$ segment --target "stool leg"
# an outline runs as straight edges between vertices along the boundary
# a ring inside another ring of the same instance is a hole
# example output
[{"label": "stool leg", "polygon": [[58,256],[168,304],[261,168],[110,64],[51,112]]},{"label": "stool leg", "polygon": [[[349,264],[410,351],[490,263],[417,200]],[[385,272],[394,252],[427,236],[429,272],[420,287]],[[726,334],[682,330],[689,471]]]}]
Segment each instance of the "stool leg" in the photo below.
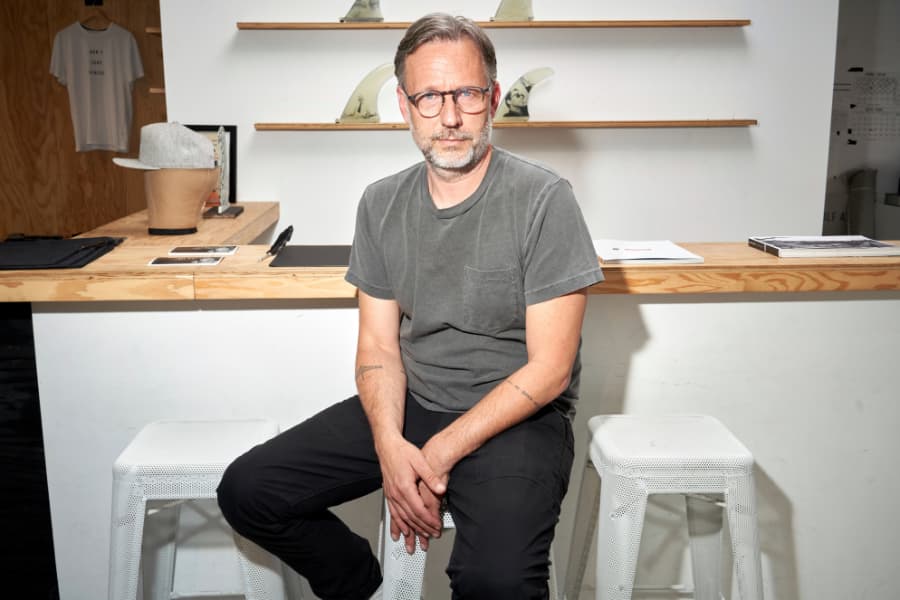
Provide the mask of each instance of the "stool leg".
[{"label": "stool leg", "polygon": [[383,577],[382,592],[384,600],[420,600],[422,592],[422,585],[424,577],[426,553],[421,549],[417,538],[415,552],[412,556],[407,553],[402,534],[395,543],[390,534],[390,512],[385,503],[383,507],[382,529],[381,536],[383,542],[382,551],[382,565]]},{"label": "stool leg", "polygon": [[136,600],[141,564],[141,549],[146,501],[143,495],[143,487],[138,485],[130,485],[126,482],[114,481],[111,522],[108,591],[108,600]]},{"label": "stool leg", "polygon": [[721,600],[722,577],[721,556],[721,539],[723,524],[722,508],[716,503],[717,497],[703,498],[691,495],[685,495],[690,543],[695,600]]},{"label": "stool leg", "polygon": [[759,542],[758,519],[755,490],[752,473],[745,476],[732,478],[728,481],[726,495],[726,505],[733,550],[736,576],[741,600],[763,600],[763,590]]},{"label": "stool leg", "polygon": [[563,600],[578,600],[590,550],[590,545],[597,523],[601,483],[600,478],[590,459],[588,457],[583,472],[578,495],[568,562],[564,581]]},{"label": "stool leg", "polygon": [[598,517],[596,595],[597,600],[630,600],[633,588],[647,500],[647,489],[644,481],[602,472],[599,515]]},{"label": "stool leg", "polygon": [[176,538],[181,507],[180,503],[173,503],[157,508],[153,507],[154,503],[149,501],[145,516],[144,534],[142,542],[141,574],[143,581],[144,600],[170,600],[174,587],[174,570],[176,558]]},{"label": "stool leg", "polygon": [[252,542],[233,532],[234,539],[240,565],[243,582],[245,600],[285,600],[285,588],[281,562],[275,557]]}]

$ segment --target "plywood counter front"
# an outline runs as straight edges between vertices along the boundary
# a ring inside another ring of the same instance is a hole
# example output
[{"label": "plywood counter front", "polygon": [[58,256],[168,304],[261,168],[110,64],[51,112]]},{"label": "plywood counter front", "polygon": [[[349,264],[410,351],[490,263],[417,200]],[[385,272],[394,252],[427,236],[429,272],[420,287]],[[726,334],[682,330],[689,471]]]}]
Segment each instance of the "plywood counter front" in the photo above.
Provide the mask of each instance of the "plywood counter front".
[{"label": "plywood counter front", "polygon": [[[237,253],[213,267],[148,267],[152,257],[164,255],[171,244],[142,245],[123,245],[82,269],[0,272],[0,300],[37,302],[131,300],[193,300],[346,299],[355,297],[355,288],[344,281],[345,268],[270,268],[267,260],[260,261],[267,248],[263,245],[241,245]],[[602,265],[607,280],[591,288],[591,294],[693,294],[759,292],[799,292],[900,290],[900,257],[803,259],[780,259],[738,243],[683,243],[684,247],[704,257],[704,264]],[[194,239],[176,243],[200,243]]]}]

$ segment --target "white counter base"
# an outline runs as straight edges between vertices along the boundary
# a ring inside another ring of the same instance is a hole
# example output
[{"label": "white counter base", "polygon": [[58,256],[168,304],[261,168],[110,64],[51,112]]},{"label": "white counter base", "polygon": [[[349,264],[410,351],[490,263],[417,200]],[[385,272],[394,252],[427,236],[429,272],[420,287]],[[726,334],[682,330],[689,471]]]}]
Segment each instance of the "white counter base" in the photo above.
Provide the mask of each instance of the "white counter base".
[{"label": "white counter base", "polygon": [[[768,600],[827,599],[890,597],[899,527],[893,501],[900,493],[900,479],[891,477],[900,446],[895,430],[900,420],[900,292],[845,292],[839,293],[676,296],[592,295],[584,329],[582,395],[576,426],[576,461],[569,490],[577,490],[583,461],[588,416],[616,412],[702,412],[721,419],[756,455],[765,587]],[[305,308],[301,302],[171,303],[67,303],[34,305],[35,340],[59,587],[62,600],[105,598],[112,461],[141,426],[154,419],[269,416],[287,427],[352,393],[357,312],[351,308]],[[684,556],[686,540],[668,535],[673,516],[663,504],[649,508],[659,516],[646,529],[637,582],[656,583],[691,577]],[[575,492],[568,495],[558,530],[557,569],[565,568]],[[377,504],[367,502],[363,514],[352,517],[370,532],[377,532]],[[440,575],[429,579],[428,587],[447,588]]]}]

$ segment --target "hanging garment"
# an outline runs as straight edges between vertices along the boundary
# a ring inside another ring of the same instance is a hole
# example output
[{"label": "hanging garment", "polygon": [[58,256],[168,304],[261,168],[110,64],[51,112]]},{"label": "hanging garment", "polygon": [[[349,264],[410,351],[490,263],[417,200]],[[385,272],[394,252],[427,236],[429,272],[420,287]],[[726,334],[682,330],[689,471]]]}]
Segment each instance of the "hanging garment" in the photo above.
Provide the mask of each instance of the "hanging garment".
[{"label": "hanging garment", "polygon": [[143,76],[143,68],[134,36],[127,30],[113,23],[103,30],[87,29],[78,21],[56,33],[52,53],[50,71],[68,90],[77,151],[104,150],[127,152],[132,118],[132,83]]}]

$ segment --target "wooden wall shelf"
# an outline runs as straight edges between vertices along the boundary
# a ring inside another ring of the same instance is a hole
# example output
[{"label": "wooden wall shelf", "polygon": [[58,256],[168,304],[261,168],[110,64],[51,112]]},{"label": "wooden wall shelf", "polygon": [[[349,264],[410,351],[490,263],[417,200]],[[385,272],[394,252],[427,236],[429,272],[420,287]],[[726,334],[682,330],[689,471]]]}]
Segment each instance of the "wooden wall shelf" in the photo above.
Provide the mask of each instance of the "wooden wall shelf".
[{"label": "wooden wall shelf", "polygon": [[[705,19],[701,20],[566,20],[544,21],[477,21],[482,28],[532,29],[543,28],[708,28],[743,27],[751,24],[750,19]],[[494,122],[495,128],[548,128],[593,129],[658,128],[702,128],[745,127],[759,124],[756,119],[706,119],[698,120],[584,121],[552,121]],[[405,22],[237,22],[238,30],[341,30],[406,29],[411,23]],[[255,123],[256,131],[326,131],[403,130],[408,129],[405,123]]]},{"label": "wooden wall shelf", "polygon": [[[481,21],[477,22],[482,28],[505,29],[545,29],[574,28],[721,28],[750,26],[751,19],[703,19],[701,20],[566,20],[544,21]],[[411,22],[389,22],[237,22],[238,30],[345,30],[378,29],[407,29]]]},{"label": "wooden wall shelf", "polygon": [[[656,120],[612,121],[537,121],[515,122],[494,122],[494,128],[501,129],[550,128],[591,129],[669,128],[704,128],[745,127],[757,125],[757,119],[707,119],[705,120]],[[383,130],[405,130],[409,127],[404,123],[255,123],[254,127],[258,131],[358,131]]]}]

